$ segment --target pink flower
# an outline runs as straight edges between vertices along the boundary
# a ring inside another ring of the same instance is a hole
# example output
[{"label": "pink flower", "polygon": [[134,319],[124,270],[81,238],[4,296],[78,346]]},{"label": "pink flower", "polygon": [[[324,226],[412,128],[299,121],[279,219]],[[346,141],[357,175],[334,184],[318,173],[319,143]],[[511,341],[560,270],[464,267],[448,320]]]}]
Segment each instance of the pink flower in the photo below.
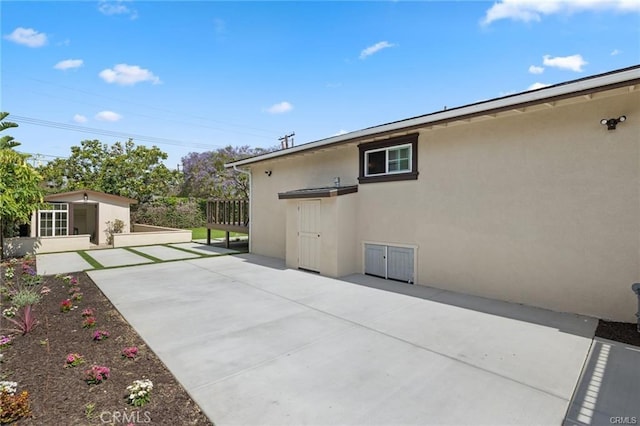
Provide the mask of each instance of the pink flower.
[{"label": "pink flower", "polygon": [[105,339],[109,337],[109,332],[104,330],[98,330],[93,333],[93,340],[96,341],[100,341]]},{"label": "pink flower", "polygon": [[60,307],[61,312],[66,312],[70,311],[72,307],[72,303],[70,299],[66,299],[61,302]]},{"label": "pink flower", "polygon": [[125,347],[122,351],[122,356],[129,359],[133,359],[137,356],[138,352],[138,348],[134,346],[132,347]]}]

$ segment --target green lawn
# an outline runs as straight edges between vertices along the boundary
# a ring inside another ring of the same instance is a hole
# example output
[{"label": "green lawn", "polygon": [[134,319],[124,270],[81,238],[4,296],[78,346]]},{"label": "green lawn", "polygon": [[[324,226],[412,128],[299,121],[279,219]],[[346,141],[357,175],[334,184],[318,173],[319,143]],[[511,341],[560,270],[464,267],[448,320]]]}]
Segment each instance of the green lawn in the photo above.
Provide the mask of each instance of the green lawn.
[{"label": "green lawn", "polygon": [[[192,240],[201,239],[207,239],[207,227],[200,227],[198,228],[191,228],[192,234]],[[218,230],[211,230],[211,238],[225,238],[225,232]],[[231,237],[242,236],[247,235],[241,233],[231,232],[230,235]]]}]

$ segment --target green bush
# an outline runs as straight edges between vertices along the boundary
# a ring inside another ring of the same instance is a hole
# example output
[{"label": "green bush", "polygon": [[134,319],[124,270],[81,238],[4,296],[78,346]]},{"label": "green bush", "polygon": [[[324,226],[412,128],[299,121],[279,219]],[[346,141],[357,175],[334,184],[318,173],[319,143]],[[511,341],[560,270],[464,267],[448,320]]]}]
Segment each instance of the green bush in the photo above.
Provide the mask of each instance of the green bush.
[{"label": "green bush", "polygon": [[141,203],[138,207],[136,211],[132,213],[132,222],[136,223],[173,228],[186,229],[200,227],[206,225],[206,200],[199,200],[175,197],[166,197],[147,203]]}]

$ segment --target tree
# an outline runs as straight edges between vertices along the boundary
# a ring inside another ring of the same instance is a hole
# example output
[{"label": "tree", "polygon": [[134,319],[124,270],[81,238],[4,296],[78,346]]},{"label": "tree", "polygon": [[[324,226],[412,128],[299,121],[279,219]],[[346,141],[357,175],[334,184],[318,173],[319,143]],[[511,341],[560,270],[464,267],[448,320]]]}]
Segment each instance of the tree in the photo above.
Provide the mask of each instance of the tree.
[{"label": "tree", "polygon": [[193,152],[182,158],[184,181],[182,195],[204,198],[248,198],[249,194],[248,178],[245,173],[240,173],[232,169],[225,169],[224,164],[241,159],[270,152],[276,149],[252,148],[248,146],[237,147],[227,146],[218,150],[199,153]]},{"label": "tree", "polygon": [[[14,140],[13,136],[5,135],[0,140],[0,149],[11,149],[17,146],[21,145],[21,143]],[[2,121],[10,114],[7,112],[0,112],[0,132],[10,128],[14,128],[19,127],[17,123],[6,121]]]},{"label": "tree", "polygon": [[[38,172],[25,161],[29,157],[12,150],[21,143],[15,141],[9,136],[5,136],[0,139],[0,259],[4,259],[4,235],[8,226],[17,223],[25,223],[30,221],[31,214],[39,208],[43,199],[43,194],[40,186],[42,179]],[[17,124],[9,122],[0,122],[0,131],[17,126]],[[7,117],[9,113],[1,112],[0,121]]]},{"label": "tree", "polygon": [[149,201],[153,196],[166,195],[176,191],[180,183],[180,174],[176,171],[169,170],[161,161],[167,159],[167,154],[154,146],[150,148],[140,145],[136,145],[131,139],[124,143],[117,142],[111,146],[102,143],[98,140],[86,140],[81,142],[80,146],[71,146],[71,156],[66,159],[57,159],[47,164],[40,169],[49,186],[56,192],[70,191],[81,189],[89,189],[136,199],[141,202]]}]

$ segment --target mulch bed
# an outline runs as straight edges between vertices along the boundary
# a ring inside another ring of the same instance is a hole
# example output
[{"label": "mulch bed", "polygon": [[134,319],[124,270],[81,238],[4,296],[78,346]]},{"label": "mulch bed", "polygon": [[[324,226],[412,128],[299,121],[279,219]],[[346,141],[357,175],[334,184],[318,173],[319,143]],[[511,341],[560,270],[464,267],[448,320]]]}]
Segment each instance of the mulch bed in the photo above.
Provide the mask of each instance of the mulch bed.
[{"label": "mulch bed", "polygon": [[[20,420],[15,424],[24,425],[149,424],[154,425],[213,425],[161,361],[136,333],[85,273],[76,273],[83,298],[73,304],[78,307],[66,313],[60,311],[60,302],[68,298],[69,286],[62,286],[62,279],[51,276],[44,277],[43,284],[51,290],[34,309],[40,323],[32,332],[23,336],[13,332],[14,339],[10,346],[2,350],[4,356],[0,369],[0,379],[19,383],[16,395],[24,390],[28,391],[32,418]],[[150,401],[140,408],[128,404],[126,387],[137,379],[149,379],[154,383]],[[94,364],[110,367],[110,377],[101,383],[89,385],[84,381],[84,371]],[[98,327],[88,329],[82,328],[82,311],[86,308],[94,309]],[[72,352],[84,355],[85,363],[72,368],[65,368],[66,356]],[[121,354],[124,347],[138,346],[139,354],[135,359],[126,359]],[[96,330],[108,330],[110,337],[102,341],[93,341],[92,336]],[[11,324],[3,318],[0,334],[6,335]],[[4,268],[0,268],[1,276],[4,281]],[[8,308],[4,302],[2,308]]]},{"label": "mulch bed", "polygon": [[637,324],[619,322],[615,322],[600,320],[595,335],[599,337],[623,343],[640,347],[640,332],[638,331]]}]

